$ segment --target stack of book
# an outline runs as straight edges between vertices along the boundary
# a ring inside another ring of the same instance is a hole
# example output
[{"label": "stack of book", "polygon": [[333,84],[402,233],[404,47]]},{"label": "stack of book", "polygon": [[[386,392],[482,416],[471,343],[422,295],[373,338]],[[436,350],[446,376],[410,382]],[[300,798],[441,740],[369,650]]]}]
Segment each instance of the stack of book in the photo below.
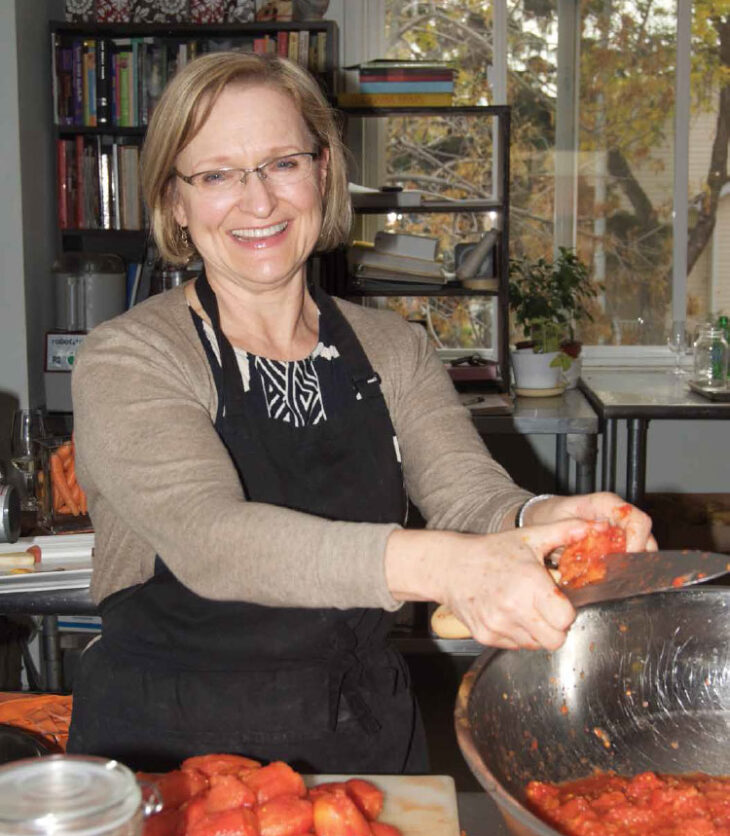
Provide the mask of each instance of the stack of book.
[{"label": "stack of book", "polygon": [[355,282],[360,287],[376,286],[381,284],[390,285],[408,284],[443,285],[446,281],[441,262],[437,260],[438,246],[438,239],[425,236],[397,233],[377,232],[374,243],[364,242],[355,242],[348,249],[348,264]]},{"label": "stack of book", "polygon": [[431,62],[379,59],[358,65],[359,81],[359,91],[355,93],[342,93],[338,98],[338,102],[341,106],[362,107],[379,107],[412,106],[428,107],[451,106],[453,97],[454,85],[454,70],[443,62]]}]

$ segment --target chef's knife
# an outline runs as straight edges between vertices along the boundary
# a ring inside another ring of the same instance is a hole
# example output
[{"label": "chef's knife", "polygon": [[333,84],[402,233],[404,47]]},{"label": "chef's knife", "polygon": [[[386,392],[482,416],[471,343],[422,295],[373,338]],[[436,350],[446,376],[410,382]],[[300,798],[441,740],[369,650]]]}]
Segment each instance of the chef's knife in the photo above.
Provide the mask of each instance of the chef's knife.
[{"label": "chef's knife", "polygon": [[[560,586],[561,590],[576,608],[596,602],[619,599],[663,591],[676,590],[722,576],[730,571],[730,555],[696,550],[662,550],[651,552],[621,553],[610,554],[605,557],[606,576],[601,580],[576,589]],[[467,627],[442,604],[434,612],[431,619],[431,627],[440,638],[469,638],[471,634]]]}]

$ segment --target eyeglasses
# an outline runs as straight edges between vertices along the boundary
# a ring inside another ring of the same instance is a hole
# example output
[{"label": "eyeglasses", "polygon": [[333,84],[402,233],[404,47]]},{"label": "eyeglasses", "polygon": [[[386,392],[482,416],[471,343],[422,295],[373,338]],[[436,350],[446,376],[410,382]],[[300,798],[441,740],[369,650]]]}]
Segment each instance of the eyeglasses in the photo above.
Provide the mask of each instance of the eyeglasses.
[{"label": "eyeglasses", "polygon": [[319,156],[319,152],[300,152],[275,158],[253,168],[228,168],[199,172],[189,176],[184,175],[174,169],[175,175],[201,192],[207,195],[221,194],[229,192],[239,183],[246,185],[248,175],[255,173],[263,183],[268,183],[272,188],[289,186],[304,180],[312,173],[314,162]]}]

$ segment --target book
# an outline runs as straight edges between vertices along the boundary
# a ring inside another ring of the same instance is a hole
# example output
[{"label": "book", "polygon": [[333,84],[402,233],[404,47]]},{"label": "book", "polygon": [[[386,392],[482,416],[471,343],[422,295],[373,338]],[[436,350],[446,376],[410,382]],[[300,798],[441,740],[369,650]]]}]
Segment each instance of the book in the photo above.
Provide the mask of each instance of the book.
[{"label": "book", "polygon": [[66,144],[67,140],[59,139],[56,142],[57,195],[57,211],[59,227],[63,229],[69,228],[69,220],[67,196],[68,186],[67,181],[66,158]]},{"label": "book", "polygon": [[409,276],[420,282],[429,281],[440,284],[445,282],[441,263],[433,260],[424,259],[384,252],[380,252],[372,245],[361,243],[354,243],[348,248],[347,259],[351,270],[357,275],[364,276],[363,270],[368,267],[368,272],[374,271],[375,279],[381,271],[387,273],[390,278],[396,273],[400,280],[407,281]]},{"label": "book", "polygon": [[288,31],[282,30],[277,33],[276,39],[277,51],[277,55],[284,58],[288,57]]},{"label": "book", "polygon": [[308,68],[309,64],[309,56],[310,34],[308,30],[302,30],[297,34],[299,35],[298,42],[298,52],[297,61],[303,68]]},{"label": "book", "polygon": [[366,71],[360,70],[359,77],[360,82],[419,82],[436,81],[449,82],[453,83],[453,73],[450,71],[442,72],[438,71],[428,72],[410,71],[406,70]]},{"label": "book", "polygon": [[447,70],[452,69],[449,64],[443,61],[424,61],[416,59],[384,59],[375,59],[344,67],[347,70],[366,70],[375,68],[391,70],[395,69],[418,70]]},{"label": "book", "polygon": [[452,105],[453,97],[451,93],[380,93],[376,94],[354,93],[340,93],[337,99],[340,107],[448,107]]},{"label": "book", "polygon": [[321,31],[316,33],[316,66],[315,68],[318,73],[326,73],[328,65],[327,54],[327,31]]},{"label": "book", "polygon": [[142,211],[139,182],[139,149],[137,145],[118,145],[120,198],[121,229],[138,230],[142,228]]},{"label": "book", "polygon": [[453,93],[454,87],[453,81],[424,81],[402,82],[365,82],[361,81],[359,87],[360,93]]},{"label": "book", "polygon": [[83,134],[77,134],[75,138],[75,164],[76,186],[75,216],[74,223],[76,228],[81,229],[86,227],[84,195],[85,182],[84,161],[84,138]]},{"label": "book", "polygon": [[89,127],[96,127],[96,41],[91,39],[83,40],[82,65],[82,86],[83,108],[83,125]]},{"label": "book", "polygon": [[390,273],[386,271],[369,268],[360,268],[350,276],[350,287],[377,293],[379,292],[394,295],[412,296],[421,294],[432,294],[434,289],[444,286],[446,282],[439,282],[404,276],[402,273]]},{"label": "book", "polygon": [[374,247],[378,252],[389,253],[434,261],[438,253],[439,240],[435,237],[418,235],[406,233],[391,233],[384,231],[377,231],[374,240]]},{"label": "book", "polygon": [[97,153],[100,209],[100,229],[113,229],[113,194],[112,153],[110,144],[111,138],[107,137],[97,136]]},{"label": "book", "polygon": [[298,58],[299,44],[299,32],[295,31],[289,32],[288,47],[288,59],[297,62]]},{"label": "book", "polygon": [[83,53],[83,44],[82,40],[78,38],[74,38],[72,44],[72,76],[73,98],[73,119],[72,124],[78,126],[84,126],[84,88]]},{"label": "book", "polygon": [[98,38],[97,43],[96,66],[96,122],[98,126],[104,126],[110,124],[111,116],[111,82],[110,78],[111,68],[111,55],[110,44],[106,38]]}]

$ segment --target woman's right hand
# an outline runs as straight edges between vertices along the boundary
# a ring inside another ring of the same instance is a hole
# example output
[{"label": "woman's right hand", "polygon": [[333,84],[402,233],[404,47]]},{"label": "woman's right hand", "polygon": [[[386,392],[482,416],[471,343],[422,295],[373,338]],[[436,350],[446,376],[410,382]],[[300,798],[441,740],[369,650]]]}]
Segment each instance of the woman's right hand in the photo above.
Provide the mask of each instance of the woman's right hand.
[{"label": "woman's right hand", "polygon": [[399,530],[391,533],[386,550],[386,577],[393,597],[399,600],[432,600],[446,605],[469,629],[473,637],[482,644],[507,649],[525,648],[554,650],[562,645],[576,614],[568,599],[561,593],[544,566],[544,558],[557,547],[577,541],[587,534],[589,523],[574,519],[487,535],[461,534],[455,532]]}]

